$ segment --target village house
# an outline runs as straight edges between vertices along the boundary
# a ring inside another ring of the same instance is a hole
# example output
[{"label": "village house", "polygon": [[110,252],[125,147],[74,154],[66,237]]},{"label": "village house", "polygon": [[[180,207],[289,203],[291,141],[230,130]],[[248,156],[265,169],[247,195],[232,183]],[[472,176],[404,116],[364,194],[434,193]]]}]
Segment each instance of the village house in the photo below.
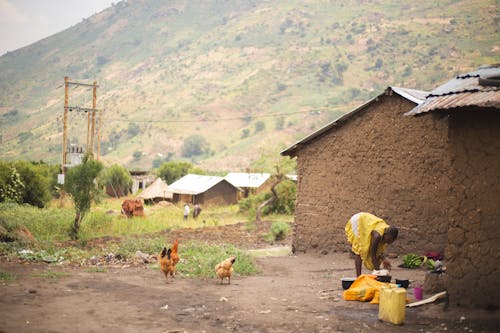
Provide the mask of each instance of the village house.
[{"label": "village house", "polygon": [[205,205],[229,205],[237,203],[238,193],[239,190],[222,177],[214,176],[207,176],[201,175],[189,174],[174,182],[168,186],[168,192],[172,194],[172,201],[175,203],[180,202]]},{"label": "village house", "polygon": [[[445,258],[447,266],[445,284],[452,304],[493,309],[500,308],[500,291],[498,287],[500,279],[500,261],[497,257],[500,241],[500,65],[481,67],[476,71],[458,76],[432,91],[423,103],[406,114],[427,124],[428,118],[440,118],[440,122],[446,126],[445,131],[447,135],[443,142],[442,159],[448,161],[449,167],[446,174],[439,177],[446,177],[450,184],[446,202],[448,206],[446,218],[442,221],[448,224]],[[439,128],[429,128],[427,132],[434,132]],[[441,197],[436,197],[435,201],[441,201]],[[430,169],[426,172],[436,172]]]},{"label": "village house", "polygon": [[227,174],[224,178],[226,180],[234,186],[241,189],[239,200],[241,198],[247,198],[250,194],[254,195],[270,189],[272,184],[270,182],[271,175],[268,173],[244,173],[232,172]]},{"label": "village house", "polygon": [[293,251],[298,252],[312,251],[326,254],[335,251],[346,251],[350,248],[346,239],[344,228],[350,217],[357,212],[370,212],[382,218],[389,224],[400,228],[398,240],[389,247],[389,251],[402,255],[408,253],[443,252],[446,245],[447,235],[447,222],[453,200],[451,196],[450,161],[442,157],[448,143],[447,127],[440,114],[419,118],[403,116],[423,101],[427,93],[422,91],[392,87],[388,87],[384,92],[352,111],[344,115],[284,150],[281,155],[297,157],[297,196],[294,226]]},{"label": "village house", "polygon": [[136,198],[143,199],[145,203],[157,203],[161,201],[171,201],[173,197],[172,193],[168,192],[168,186],[159,176],[155,181],[139,194]]}]

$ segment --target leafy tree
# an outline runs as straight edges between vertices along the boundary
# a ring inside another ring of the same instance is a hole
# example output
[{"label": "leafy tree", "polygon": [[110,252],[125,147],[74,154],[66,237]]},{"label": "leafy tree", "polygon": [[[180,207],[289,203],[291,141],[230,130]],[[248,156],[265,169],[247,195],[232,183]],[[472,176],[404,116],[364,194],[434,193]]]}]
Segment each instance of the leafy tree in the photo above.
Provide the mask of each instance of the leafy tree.
[{"label": "leafy tree", "polygon": [[45,164],[38,164],[36,165],[30,162],[22,161],[18,161],[15,165],[19,173],[21,180],[24,185],[24,188],[22,192],[22,202],[41,208],[46,206],[50,202],[51,196],[49,185],[50,185],[49,176],[43,173],[47,173],[47,168]]},{"label": "leafy tree", "polygon": [[134,161],[136,161],[140,160],[140,159],[142,156],[142,152],[140,151],[135,151],[133,154]]},{"label": "leafy tree", "polygon": [[129,189],[133,182],[132,178],[128,170],[123,167],[123,166],[115,164],[105,170],[102,176],[102,182],[104,185],[112,187],[113,190],[116,195],[119,196],[127,195]]},{"label": "leafy tree", "polygon": [[209,145],[203,136],[199,135],[191,135],[185,139],[182,148],[182,156],[186,157],[197,156],[201,155],[209,151]]},{"label": "leafy tree", "polygon": [[190,162],[185,162],[169,161],[160,166],[156,174],[161,178],[168,184],[170,184],[181,178],[189,173],[190,169],[194,167]]},{"label": "leafy tree", "polygon": [[20,203],[25,203],[42,208],[47,205],[51,198],[51,189],[55,187],[58,171],[58,167],[49,165],[42,162],[34,162],[19,161],[10,163],[0,163],[0,201],[6,201]]},{"label": "leafy tree", "polygon": [[162,157],[161,156],[157,156],[153,159],[152,164],[152,168],[156,169],[158,168],[165,162],[171,161],[174,154],[173,152],[168,152],[166,156]]},{"label": "leafy tree", "polygon": [[283,117],[278,117],[277,119],[276,117],[275,124],[275,129],[278,130],[282,130],[284,127],[285,122],[285,118]]},{"label": "leafy tree", "polygon": [[134,123],[130,123],[127,129],[127,134],[129,138],[131,138],[139,134],[140,132],[140,127],[138,124]]},{"label": "leafy tree", "polygon": [[66,191],[71,195],[75,209],[75,216],[74,223],[70,232],[70,237],[73,239],[78,239],[78,234],[81,222],[85,216],[90,210],[92,202],[96,200],[98,193],[98,187],[95,181],[98,175],[103,168],[102,163],[93,159],[91,155],[86,154],[83,159],[81,164],[71,168],[66,172],[65,187]]},{"label": "leafy tree", "polygon": [[6,163],[0,162],[0,202],[7,202],[22,203],[22,193],[24,189],[24,185],[21,180],[19,174],[14,166],[10,166]]},{"label": "leafy tree", "polygon": [[264,130],[265,128],[265,123],[262,121],[257,121],[255,124],[255,132],[259,132]]},{"label": "leafy tree", "polygon": [[251,131],[247,128],[246,128],[242,130],[241,139],[247,138],[249,136],[250,132]]}]

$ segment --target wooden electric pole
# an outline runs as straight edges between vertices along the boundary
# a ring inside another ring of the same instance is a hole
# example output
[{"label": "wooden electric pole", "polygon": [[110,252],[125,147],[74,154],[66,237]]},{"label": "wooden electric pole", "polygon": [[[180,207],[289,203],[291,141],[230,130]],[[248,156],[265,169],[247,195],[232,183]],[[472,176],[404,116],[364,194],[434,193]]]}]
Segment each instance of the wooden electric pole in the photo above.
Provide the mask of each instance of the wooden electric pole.
[{"label": "wooden electric pole", "polygon": [[[73,111],[77,112],[82,111],[88,113],[87,122],[87,134],[86,153],[89,153],[93,155],[94,147],[94,135],[96,118],[95,114],[97,111],[97,90],[98,86],[96,81],[90,84],[75,82],[70,82],[67,76],[64,79],[65,93],[64,104],[63,127],[62,159],[61,172],[61,180],[59,180],[59,184],[64,184],[64,180],[68,165],[67,157],[68,153],[68,141],[67,137],[68,127],[68,111]],[[69,85],[77,86],[92,87],[93,100],[92,103],[92,108],[88,108],[75,105],[76,106],[69,106]],[[61,191],[61,205],[63,205],[65,193],[63,188]],[[98,142],[97,160],[99,159],[100,149],[100,143]],[[100,118],[101,120],[101,115],[99,115],[99,127],[101,127]],[[83,154],[83,151],[79,152]]]}]

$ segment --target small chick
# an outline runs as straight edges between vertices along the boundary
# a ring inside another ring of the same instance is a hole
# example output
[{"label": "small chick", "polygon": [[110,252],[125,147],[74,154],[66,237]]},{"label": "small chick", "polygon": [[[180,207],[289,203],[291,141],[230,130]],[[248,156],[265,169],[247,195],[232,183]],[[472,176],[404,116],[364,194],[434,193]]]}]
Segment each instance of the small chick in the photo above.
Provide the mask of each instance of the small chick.
[{"label": "small chick", "polygon": [[233,272],[233,267],[232,267],[236,259],[237,258],[233,256],[216,265],[215,268],[216,275],[221,279],[221,284],[223,284],[223,281],[227,276],[228,280],[228,284],[230,284],[230,279]]}]

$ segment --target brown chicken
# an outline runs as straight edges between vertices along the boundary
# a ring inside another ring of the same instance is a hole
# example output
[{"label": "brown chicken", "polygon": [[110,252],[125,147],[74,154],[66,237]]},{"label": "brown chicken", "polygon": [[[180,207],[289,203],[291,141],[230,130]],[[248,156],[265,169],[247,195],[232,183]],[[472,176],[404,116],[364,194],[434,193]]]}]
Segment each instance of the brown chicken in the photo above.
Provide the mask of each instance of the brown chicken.
[{"label": "brown chicken", "polygon": [[216,275],[220,278],[221,278],[221,284],[223,284],[224,278],[228,277],[228,284],[230,284],[230,279],[233,272],[233,267],[232,267],[236,259],[237,258],[233,256],[216,265],[215,268]]},{"label": "brown chicken", "polygon": [[178,263],[180,259],[178,253],[178,239],[175,239],[174,243],[173,243],[171,255],[172,261],[174,266]]},{"label": "brown chicken", "polygon": [[169,248],[168,250],[164,247],[158,258],[158,259],[160,266],[161,271],[165,274],[168,283],[168,275],[173,276],[175,272],[175,265],[173,264],[173,260],[171,255],[173,251]]}]

